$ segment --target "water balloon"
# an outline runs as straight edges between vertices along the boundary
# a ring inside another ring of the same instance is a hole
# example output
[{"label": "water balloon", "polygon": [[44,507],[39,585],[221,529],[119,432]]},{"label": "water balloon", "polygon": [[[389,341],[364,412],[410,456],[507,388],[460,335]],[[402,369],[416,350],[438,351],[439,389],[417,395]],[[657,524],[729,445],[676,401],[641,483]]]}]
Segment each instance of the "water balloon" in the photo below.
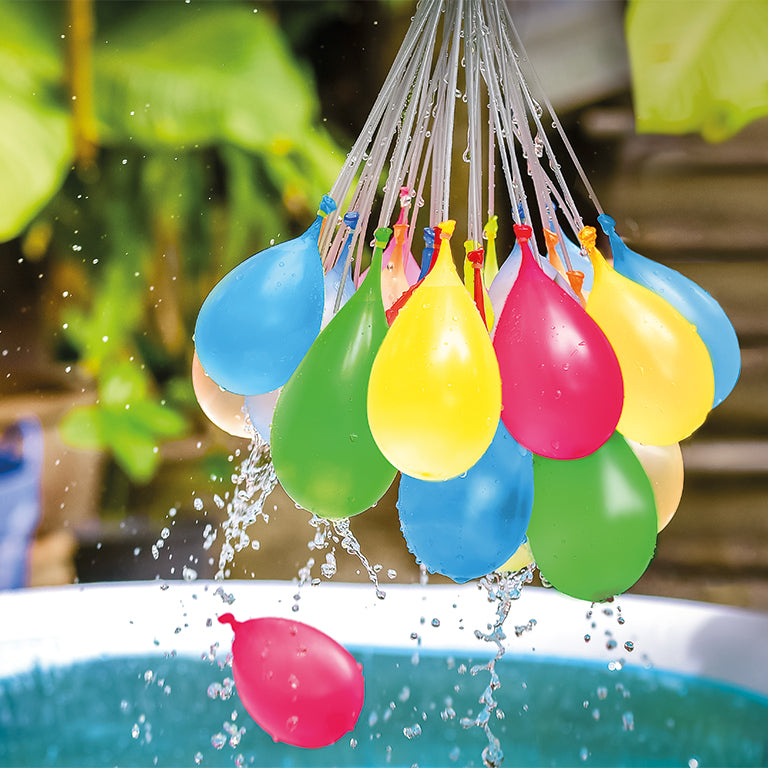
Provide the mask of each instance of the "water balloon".
[{"label": "water balloon", "polygon": [[[359,213],[351,212],[344,215],[343,222],[349,229],[349,233],[334,265],[325,275],[324,282],[325,300],[321,325],[321,329],[325,327],[335,314],[351,297],[355,289],[347,262],[350,247],[359,218]],[[343,282],[342,292],[340,301],[338,295],[339,289]],[[339,307],[335,306],[339,299]]]},{"label": "water balloon", "polygon": [[620,367],[612,348],[599,326],[584,312],[581,306],[549,278],[536,263],[528,243],[532,229],[526,225],[515,225],[515,232],[522,250],[522,261],[518,277],[507,298],[496,328],[493,343],[501,372],[503,404],[502,420],[516,440],[538,455],[561,459],[581,458],[597,450],[613,433],[622,411],[623,389]]},{"label": "water balloon", "polygon": [[490,444],[497,426],[501,404],[501,389],[496,358],[486,329],[471,298],[456,273],[448,240],[454,223],[444,222],[441,243],[434,266],[400,311],[382,344],[373,366],[368,389],[368,415],[371,431],[380,449],[392,464],[409,476],[427,480],[446,480],[468,470],[482,455]]},{"label": "water balloon", "polygon": [[657,529],[657,519],[654,497],[650,482],[639,462],[621,435],[615,434],[594,454],[578,460],[562,461],[534,456],[534,501],[528,536],[533,555],[543,577],[562,593],[589,601],[601,601],[625,591],[637,581],[646,569],[654,553]]},{"label": "water balloon", "polygon": [[679,443],[667,446],[656,446],[644,445],[627,438],[627,443],[641,464],[651,483],[655,499],[658,519],[658,531],[663,530],[674,516],[682,497],[684,478],[684,468],[682,455]]},{"label": "water balloon", "polygon": [[655,293],[623,276],[607,264],[595,245],[596,230],[586,226],[580,235],[594,265],[594,283],[585,308],[606,334],[618,357],[624,383],[625,403],[617,429],[626,437],[649,445],[671,445],[688,436],[702,424],[712,406],[714,394],[714,377],[711,361],[706,347],[694,327],[667,302]]},{"label": "water balloon", "polygon": [[381,253],[392,230],[380,229],[376,231],[376,246],[370,271],[363,283],[318,337],[280,394],[274,414],[271,435],[272,458],[277,476],[286,493],[300,506],[320,516],[334,519],[350,517],[367,509],[378,501],[393,481],[396,471],[379,450],[368,426],[367,405],[368,382],[374,360],[388,329],[381,297]]},{"label": "water balloon", "polygon": [[323,270],[318,248],[318,239],[325,216],[335,209],[335,202],[326,195],[321,203],[316,220],[300,237],[271,247],[254,255],[229,272],[209,293],[199,312],[195,329],[195,345],[203,368],[215,382],[228,391],[243,395],[261,394],[282,386],[292,374],[319,332],[324,304]]},{"label": "water balloon", "polygon": [[499,572],[517,572],[529,567],[534,561],[534,560],[527,537],[526,537],[512,557],[496,569]]},{"label": "water balloon", "polygon": [[400,482],[398,504],[401,528],[409,549],[430,572],[440,573],[460,583],[482,576],[496,569],[513,555],[525,537],[533,501],[533,476],[532,455],[513,439],[500,421],[494,439],[485,454],[462,476],[440,482],[430,482],[402,475]]},{"label": "water balloon", "polygon": [[732,390],[740,376],[741,360],[738,339],[732,324],[720,305],[710,294],[688,278],[674,270],[639,254],[627,247],[615,231],[615,220],[602,213],[597,219],[609,238],[615,271],[656,293],[675,308],[681,315],[693,325],[706,346],[710,356],[714,374],[714,394],[713,407],[722,402]]},{"label": "water balloon", "polygon": [[193,357],[191,374],[194,393],[201,409],[210,421],[219,428],[231,435],[244,438],[252,438],[252,433],[246,422],[244,411],[245,401],[243,396],[233,394],[224,390],[209,377],[204,370],[195,351]]},{"label": "water balloon", "polygon": [[272,421],[275,408],[282,388],[258,395],[247,396],[245,400],[252,426],[263,440],[268,443],[270,442],[270,434]]},{"label": "water balloon", "polygon": [[[519,243],[516,242],[512,250],[499,269],[493,281],[488,289],[489,298],[491,302],[495,318],[499,319],[508,295],[518,276],[522,259],[522,253]],[[538,260],[542,270],[551,280],[555,280],[559,274],[549,261],[543,257]]]},{"label": "water balloon", "polygon": [[236,690],[245,708],[254,720],[277,742],[310,749],[323,747],[334,743],[354,728],[362,709],[365,693],[365,684],[361,667],[344,647],[316,628],[297,621],[270,617],[239,622],[228,612],[218,618],[220,622],[231,626],[235,634],[232,649],[233,660],[232,665]]}]

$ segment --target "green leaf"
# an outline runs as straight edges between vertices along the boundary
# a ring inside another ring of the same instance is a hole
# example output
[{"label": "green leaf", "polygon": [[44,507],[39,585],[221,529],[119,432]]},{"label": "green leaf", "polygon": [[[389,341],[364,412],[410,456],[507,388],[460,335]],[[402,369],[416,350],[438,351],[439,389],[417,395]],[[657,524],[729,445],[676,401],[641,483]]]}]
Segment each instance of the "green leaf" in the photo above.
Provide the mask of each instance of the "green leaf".
[{"label": "green leaf", "polygon": [[145,145],[214,144],[226,140],[248,148],[266,150],[279,140],[293,143],[300,140],[318,109],[312,84],[306,73],[296,64],[278,29],[266,15],[240,4],[220,3],[200,4],[158,3],[146,5],[106,33],[94,51],[95,93],[103,140],[115,142],[133,141]]},{"label": "green leaf", "polygon": [[104,365],[99,378],[99,394],[100,402],[107,406],[126,406],[143,401],[147,396],[149,383],[148,374],[136,364],[126,360],[121,362]]},{"label": "green leaf", "polygon": [[678,134],[697,132],[713,142],[730,137],[751,121],[768,114],[768,3],[762,0],[633,0],[627,13],[627,35],[632,73],[637,131]]},{"label": "green leaf", "polygon": [[73,146],[66,100],[60,86],[63,76],[63,59],[60,35],[61,15],[53,3],[5,2],[0,5],[0,181],[0,241],[7,240],[19,234],[61,186],[72,164]]},{"label": "green leaf", "polygon": [[130,418],[134,424],[156,437],[167,439],[179,438],[187,431],[187,422],[179,412],[167,405],[148,400],[133,403],[130,409]]},{"label": "green leaf", "polygon": [[130,410],[104,409],[103,415],[106,432],[106,440],[113,453],[116,460],[130,478],[136,482],[143,483],[149,481],[155,473],[160,462],[159,448],[156,439],[132,418]]},{"label": "green leaf", "polygon": [[75,406],[63,416],[58,426],[60,435],[63,441],[70,446],[84,450],[102,450],[106,447],[105,426],[102,409],[97,405]]}]

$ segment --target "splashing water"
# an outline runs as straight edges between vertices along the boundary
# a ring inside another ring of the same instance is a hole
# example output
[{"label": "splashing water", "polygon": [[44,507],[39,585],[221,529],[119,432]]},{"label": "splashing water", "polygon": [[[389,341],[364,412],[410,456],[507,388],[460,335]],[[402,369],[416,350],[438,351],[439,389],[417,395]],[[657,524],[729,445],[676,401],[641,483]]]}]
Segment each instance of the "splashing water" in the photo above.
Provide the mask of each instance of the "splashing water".
[{"label": "splashing water", "polygon": [[[483,765],[487,768],[500,768],[504,759],[504,754],[499,740],[493,733],[489,725],[491,716],[494,712],[498,719],[503,719],[504,713],[499,708],[493,693],[501,687],[501,681],[496,670],[496,662],[503,657],[505,650],[504,641],[506,637],[504,626],[514,601],[519,598],[523,585],[532,581],[535,564],[530,564],[527,568],[511,573],[493,573],[483,577],[479,582],[487,593],[488,601],[496,604],[495,620],[486,633],[475,629],[475,637],[496,645],[496,654],[488,663],[474,666],[469,671],[474,677],[482,671],[488,671],[490,678],[488,684],[479,699],[482,708],[475,718],[467,717],[461,718],[460,723],[466,729],[477,727],[483,730],[488,740],[488,745],[482,751]],[[519,636],[526,631],[530,631],[536,624],[535,620],[531,620],[527,624],[515,627],[515,634]]]},{"label": "splashing water", "polygon": [[[252,441],[249,454],[240,466],[238,474],[234,478],[235,488],[232,500],[226,504],[227,519],[221,525],[224,537],[218,563],[218,570],[214,578],[221,581],[229,574],[229,565],[234,559],[235,553],[253,544],[247,530],[260,517],[268,523],[268,515],[264,511],[264,504],[277,483],[268,444],[256,435]],[[208,549],[216,535],[206,528],[206,544]]]},{"label": "splashing water", "polygon": [[[380,588],[378,574],[383,568],[379,565],[372,565],[363,553],[359,542],[351,531],[349,519],[329,520],[312,514],[309,523],[316,530],[313,538],[308,544],[308,548],[314,552],[319,552],[331,546],[331,550],[325,554],[325,562],[321,564],[320,569],[322,576],[329,580],[337,573],[336,548],[333,544],[338,544],[349,554],[356,558],[364,568],[371,582],[374,586],[376,595],[380,599],[385,599],[386,593]],[[304,587],[308,581],[314,584],[319,583],[319,579],[312,579],[311,570],[315,563],[315,557],[310,557],[305,565],[298,570],[298,588]],[[301,596],[297,594],[293,597],[298,602]],[[294,604],[293,611],[298,610],[298,605]],[[390,569],[388,573],[397,573]]]}]

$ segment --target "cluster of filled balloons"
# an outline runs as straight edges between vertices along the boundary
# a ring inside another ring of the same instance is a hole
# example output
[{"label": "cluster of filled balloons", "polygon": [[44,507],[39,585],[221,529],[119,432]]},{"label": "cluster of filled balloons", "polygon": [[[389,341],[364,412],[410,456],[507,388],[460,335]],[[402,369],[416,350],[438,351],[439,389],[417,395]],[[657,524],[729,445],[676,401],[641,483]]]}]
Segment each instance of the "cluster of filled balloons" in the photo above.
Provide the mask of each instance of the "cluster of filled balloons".
[{"label": "cluster of filled balloons", "polygon": [[690,435],[734,387],[740,368],[738,341],[726,314],[711,296],[681,274],[632,252],[620,239],[610,216],[597,218],[611,242],[613,267],[597,249],[595,228],[584,227],[578,244],[545,229],[546,257],[534,253],[531,226],[515,224],[516,247],[499,268],[495,258],[496,217],[485,227],[485,248],[467,242],[463,281],[455,268],[450,244],[454,221],[426,229],[420,266],[411,254],[402,217],[393,228],[378,228],[371,262],[356,288],[349,274],[348,248],[358,217],[350,213],[343,219],[350,232],[335,266],[325,274],[317,242],[324,222],[336,206],[326,195],[314,223],[300,238],[268,248],[239,265],[216,285],[201,307],[195,332],[196,357],[192,383],[205,413],[232,434],[248,434],[247,420],[269,444],[278,480],[297,505],[327,519],[347,518],[374,506],[401,472],[398,505],[402,530],[411,551],[429,570],[462,582],[534,559],[543,577],[561,592],[594,602],[623,592],[639,579],[653,556],[657,533],[675,513],[682,492],[683,470],[679,442]]}]

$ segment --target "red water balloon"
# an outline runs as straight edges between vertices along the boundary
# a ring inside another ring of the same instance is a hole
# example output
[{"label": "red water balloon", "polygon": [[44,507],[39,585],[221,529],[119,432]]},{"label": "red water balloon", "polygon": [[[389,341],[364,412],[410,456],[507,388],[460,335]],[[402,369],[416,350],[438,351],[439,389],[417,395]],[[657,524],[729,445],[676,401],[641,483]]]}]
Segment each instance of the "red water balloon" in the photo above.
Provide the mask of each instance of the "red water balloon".
[{"label": "red water balloon", "polygon": [[320,748],[336,742],[355,727],[364,702],[364,680],[361,667],[344,647],[316,628],[294,620],[271,617],[238,622],[228,613],[219,617],[219,621],[230,625],[235,633],[232,649],[234,680],[239,697],[249,714],[275,741],[306,748]]},{"label": "red water balloon", "polygon": [[516,225],[514,229],[522,250],[520,271],[501,312],[493,341],[500,368],[502,383],[502,420],[514,438],[535,454],[556,459],[577,459],[591,454],[606,442],[616,428],[623,406],[623,381],[616,355],[602,331],[580,305],[543,272],[536,262],[528,244],[532,231],[527,225]]}]

